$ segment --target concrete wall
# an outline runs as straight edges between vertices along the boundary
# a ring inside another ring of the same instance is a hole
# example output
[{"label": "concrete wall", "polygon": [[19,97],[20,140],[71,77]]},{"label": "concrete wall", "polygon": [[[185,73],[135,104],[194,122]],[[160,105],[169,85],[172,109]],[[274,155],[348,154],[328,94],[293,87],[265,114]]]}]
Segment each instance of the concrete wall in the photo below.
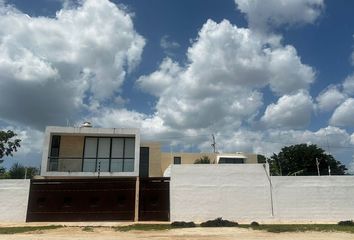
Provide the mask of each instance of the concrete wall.
[{"label": "concrete wall", "polygon": [[354,176],[331,176],[287,177],[272,177],[273,192],[274,200],[274,215],[281,221],[285,220],[308,221],[336,221],[354,219]]},{"label": "concrete wall", "polygon": [[171,221],[194,221],[199,222],[222,217],[226,219],[238,221],[242,219],[250,219],[254,220],[267,218],[271,217],[271,208],[269,182],[267,178],[266,171],[262,164],[221,164],[219,165],[173,165],[171,172],[171,190],[170,207]]},{"label": "concrete wall", "polygon": [[239,165],[173,165],[171,172],[171,221],[192,221],[199,222],[221,217],[231,220],[247,222],[253,221],[266,222],[337,222],[343,220],[354,219],[354,176],[320,176],[302,177],[298,176],[288,177],[270,177],[272,186],[262,164],[243,164]]},{"label": "concrete wall", "polygon": [[30,182],[30,180],[0,180],[0,222],[26,222],[26,217],[28,201]]}]

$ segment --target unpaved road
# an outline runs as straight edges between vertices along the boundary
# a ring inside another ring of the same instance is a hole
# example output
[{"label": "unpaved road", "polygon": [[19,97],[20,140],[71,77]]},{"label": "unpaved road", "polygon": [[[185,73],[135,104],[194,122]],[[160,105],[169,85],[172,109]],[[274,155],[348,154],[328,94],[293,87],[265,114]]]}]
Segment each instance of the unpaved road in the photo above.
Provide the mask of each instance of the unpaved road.
[{"label": "unpaved road", "polygon": [[282,240],[354,240],[354,234],[335,232],[312,232],[290,233],[272,233],[239,228],[201,228],[179,229],[156,231],[141,231],[119,232],[107,227],[95,228],[93,232],[88,232],[82,231],[82,228],[76,227],[68,227],[58,229],[28,233],[9,235],[0,235],[0,240],[72,240],[85,240],[89,239],[100,240],[134,240],[139,239],[152,240],[188,240],[186,239],[200,240]]}]

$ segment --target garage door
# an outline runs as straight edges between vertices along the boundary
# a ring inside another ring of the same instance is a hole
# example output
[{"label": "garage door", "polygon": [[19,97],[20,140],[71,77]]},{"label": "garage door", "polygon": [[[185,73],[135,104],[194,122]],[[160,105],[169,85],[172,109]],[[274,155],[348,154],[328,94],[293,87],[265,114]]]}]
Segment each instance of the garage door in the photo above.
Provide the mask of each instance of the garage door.
[{"label": "garage door", "polygon": [[31,182],[28,209],[27,212],[27,221],[92,221],[123,220],[134,221],[135,199],[135,187],[136,182],[135,178],[126,178],[124,179],[93,179],[61,180],[32,180]]}]

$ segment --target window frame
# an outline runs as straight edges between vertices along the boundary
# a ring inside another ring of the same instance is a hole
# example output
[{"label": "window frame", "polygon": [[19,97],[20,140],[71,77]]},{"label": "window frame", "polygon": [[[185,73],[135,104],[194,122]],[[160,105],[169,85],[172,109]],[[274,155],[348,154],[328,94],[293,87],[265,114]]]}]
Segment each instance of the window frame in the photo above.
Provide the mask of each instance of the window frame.
[{"label": "window frame", "polygon": [[[136,139],[135,137],[119,137],[99,136],[85,136],[82,157],[82,162],[81,171],[84,172],[98,172],[98,168],[99,160],[102,159],[107,159],[109,160],[109,164],[108,171],[101,171],[100,169],[100,172],[112,172],[111,166],[112,164],[112,160],[117,160],[121,159],[122,161],[122,167],[121,171],[113,171],[116,172],[134,172],[135,168],[135,161],[136,155],[135,151]],[[86,139],[88,138],[96,138],[97,140],[96,145],[96,156],[94,157],[85,157]],[[100,158],[98,157],[99,147],[99,143],[100,139],[106,139],[108,138],[110,139],[109,144],[110,144],[109,149],[109,158]],[[116,157],[112,158],[112,143],[113,139],[123,139],[123,150],[122,157],[118,158]],[[134,157],[126,157],[126,139],[133,139],[134,141]],[[84,165],[85,159],[95,159],[95,171],[84,171]],[[132,171],[124,171],[125,169],[125,164],[126,160],[133,160],[134,162]]]},{"label": "window frame", "polygon": [[[181,165],[182,164],[182,160],[181,156],[174,156],[173,159],[173,164],[176,165]],[[179,160],[179,163],[176,163],[176,160]]]}]

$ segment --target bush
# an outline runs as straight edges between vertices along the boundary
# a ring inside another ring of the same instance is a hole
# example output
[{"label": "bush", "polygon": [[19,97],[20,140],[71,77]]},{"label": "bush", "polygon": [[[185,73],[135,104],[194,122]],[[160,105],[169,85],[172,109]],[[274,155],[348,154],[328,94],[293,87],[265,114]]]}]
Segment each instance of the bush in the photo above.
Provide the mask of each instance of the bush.
[{"label": "bush", "polygon": [[193,222],[192,222],[176,221],[174,222],[172,222],[171,225],[173,228],[189,228],[196,227],[196,224]]},{"label": "bush", "polygon": [[201,227],[233,227],[238,226],[238,224],[237,222],[227,221],[229,220],[224,220],[221,218],[215,218],[217,219],[207,221],[200,224]]},{"label": "bush", "polygon": [[347,221],[342,221],[338,222],[338,225],[343,226],[354,226],[354,224],[353,220],[345,220]]},{"label": "bush", "polygon": [[257,227],[261,225],[257,222],[255,221],[254,221],[252,222],[251,222],[250,226],[253,227]]}]

